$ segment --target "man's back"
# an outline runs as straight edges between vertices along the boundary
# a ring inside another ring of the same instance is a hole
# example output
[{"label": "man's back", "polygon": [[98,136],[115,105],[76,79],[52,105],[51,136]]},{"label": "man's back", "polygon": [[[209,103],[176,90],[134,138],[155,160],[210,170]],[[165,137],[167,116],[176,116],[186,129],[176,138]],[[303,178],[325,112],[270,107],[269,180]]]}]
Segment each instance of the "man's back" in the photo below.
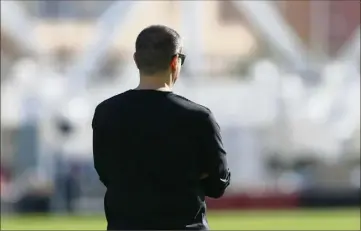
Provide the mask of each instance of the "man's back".
[{"label": "man's back", "polygon": [[[201,174],[208,171],[206,164],[215,165],[214,168],[219,168],[219,163],[224,170],[227,164],[216,160],[219,152],[225,154],[220,139],[218,145],[216,140],[211,148],[207,143],[207,128],[212,134],[213,121],[209,110],[173,93],[154,90],[131,90],[108,99],[97,107],[93,120],[94,150],[94,157],[95,167],[101,180],[107,188],[105,199],[105,210],[108,223],[108,229],[171,229],[202,228],[206,227],[204,198],[207,193],[204,185],[200,179]],[[222,195],[229,181],[212,190],[215,198]],[[227,178],[223,169],[216,178]],[[210,161],[204,160],[208,154],[214,156]],[[207,148],[214,149],[215,154],[208,153]]]}]

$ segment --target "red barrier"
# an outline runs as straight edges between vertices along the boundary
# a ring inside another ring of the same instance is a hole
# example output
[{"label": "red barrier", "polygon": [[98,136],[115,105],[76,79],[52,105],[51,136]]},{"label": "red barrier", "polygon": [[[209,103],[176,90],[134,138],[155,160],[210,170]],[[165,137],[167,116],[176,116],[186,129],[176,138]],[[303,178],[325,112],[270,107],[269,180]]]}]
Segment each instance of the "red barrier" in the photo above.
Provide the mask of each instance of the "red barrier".
[{"label": "red barrier", "polygon": [[294,208],[299,205],[299,198],[298,194],[289,194],[273,193],[269,193],[261,195],[254,195],[248,194],[242,193],[244,194],[227,195],[219,199],[213,199],[207,198],[207,205],[208,209],[218,210],[247,209],[277,209]]}]

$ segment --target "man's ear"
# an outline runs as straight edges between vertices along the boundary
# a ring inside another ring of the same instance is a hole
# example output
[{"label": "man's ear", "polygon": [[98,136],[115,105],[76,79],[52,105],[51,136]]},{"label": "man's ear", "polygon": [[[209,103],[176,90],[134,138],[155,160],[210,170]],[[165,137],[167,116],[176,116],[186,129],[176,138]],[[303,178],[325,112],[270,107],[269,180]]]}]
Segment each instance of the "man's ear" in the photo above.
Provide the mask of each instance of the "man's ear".
[{"label": "man's ear", "polygon": [[136,53],[133,54],[133,59],[136,64],[137,64],[136,57]]},{"label": "man's ear", "polygon": [[178,57],[177,56],[173,57],[173,59],[171,61],[170,66],[172,70],[175,70],[177,67]]},{"label": "man's ear", "polygon": [[138,68],[138,65],[136,55],[136,51],[133,55],[133,59],[137,68]]}]

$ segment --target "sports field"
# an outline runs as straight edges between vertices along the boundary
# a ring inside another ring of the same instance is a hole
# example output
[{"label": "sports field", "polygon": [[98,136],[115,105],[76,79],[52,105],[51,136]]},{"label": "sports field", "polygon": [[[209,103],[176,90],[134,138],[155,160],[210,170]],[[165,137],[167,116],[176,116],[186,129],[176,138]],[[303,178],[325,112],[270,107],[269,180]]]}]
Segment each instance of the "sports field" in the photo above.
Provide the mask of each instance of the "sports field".
[{"label": "sports field", "polygon": [[[360,211],[356,209],[347,209],[343,210],[303,210],[281,211],[253,211],[231,212],[213,212],[209,213],[209,222],[212,230],[360,230]],[[31,216],[12,217],[6,216],[1,216],[1,230],[34,230],[38,229],[57,230],[105,230],[105,223],[104,219],[101,215],[97,216],[50,216],[48,217],[37,215]]]}]

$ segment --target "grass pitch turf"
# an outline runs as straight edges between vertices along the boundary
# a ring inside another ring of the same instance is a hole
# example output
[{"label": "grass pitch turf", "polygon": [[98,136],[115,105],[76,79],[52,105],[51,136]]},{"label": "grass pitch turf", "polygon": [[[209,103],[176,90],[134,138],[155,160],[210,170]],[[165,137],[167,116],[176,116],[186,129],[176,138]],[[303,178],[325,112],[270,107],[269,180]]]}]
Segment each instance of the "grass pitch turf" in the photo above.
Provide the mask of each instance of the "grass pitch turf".
[{"label": "grass pitch turf", "polygon": [[[360,230],[360,210],[355,209],[351,210],[301,210],[279,211],[248,211],[226,212],[209,212],[209,222],[212,230]],[[32,216],[1,216],[1,230],[105,230],[106,225],[104,217],[100,215],[96,216],[47,216],[34,215]]]}]

